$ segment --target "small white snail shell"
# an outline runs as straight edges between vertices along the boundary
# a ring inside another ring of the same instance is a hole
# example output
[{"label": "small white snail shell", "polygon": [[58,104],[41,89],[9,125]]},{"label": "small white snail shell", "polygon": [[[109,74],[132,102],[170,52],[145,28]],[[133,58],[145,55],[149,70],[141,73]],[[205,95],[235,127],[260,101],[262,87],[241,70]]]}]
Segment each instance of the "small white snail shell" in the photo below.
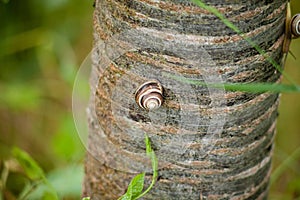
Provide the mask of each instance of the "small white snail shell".
[{"label": "small white snail shell", "polygon": [[300,37],[300,14],[295,14],[297,15],[294,15],[291,21],[291,31],[294,37],[295,38]]},{"label": "small white snail shell", "polygon": [[146,110],[153,110],[157,109],[162,105],[163,101],[163,89],[161,85],[158,81],[154,80],[152,80],[142,84],[136,91],[135,94],[135,99],[137,104],[142,108]]}]

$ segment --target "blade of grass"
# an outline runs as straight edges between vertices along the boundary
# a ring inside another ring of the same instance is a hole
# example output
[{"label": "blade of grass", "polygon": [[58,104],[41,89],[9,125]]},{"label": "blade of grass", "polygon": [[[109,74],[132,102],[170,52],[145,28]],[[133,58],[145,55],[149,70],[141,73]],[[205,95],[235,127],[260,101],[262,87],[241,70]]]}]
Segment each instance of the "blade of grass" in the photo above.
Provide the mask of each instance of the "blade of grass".
[{"label": "blade of grass", "polygon": [[18,163],[21,165],[25,172],[28,177],[32,180],[34,180],[45,179],[45,175],[42,169],[32,157],[26,152],[16,147],[14,147],[12,151],[13,156],[17,159]]},{"label": "blade of grass", "polygon": [[215,83],[209,84],[202,81],[196,80],[194,80],[187,78],[177,76],[166,73],[163,74],[166,76],[172,78],[183,83],[191,84],[196,85],[205,86],[213,88],[218,88],[222,89],[223,88],[228,91],[238,91],[254,93],[262,93],[266,92],[277,93],[281,93],[286,92],[284,93],[293,92],[300,92],[300,86],[298,85],[289,85],[273,83]]},{"label": "blade of grass", "polygon": [[270,186],[271,185],[277,181],[278,179],[287,168],[292,165],[293,162],[297,162],[300,156],[300,147],[298,147],[295,151],[282,162],[273,172],[271,176],[270,182]]},{"label": "blade of grass", "polygon": [[191,2],[192,2],[198,6],[210,12],[220,19],[223,23],[235,32],[241,37],[249,43],[258,53],[264,57],[288,80],[291,84],[296,85],[294,80],[287,74],[283,71],[280,65],[273,59],[269,56],[268,56],[266,52],[262,49],[254,42],[248,37],[237,27],[220,13],[217,9],[211,6],[207,5],[200,0],[191,0]]},{"label": "blade of grass", "polygon": [[[22,167],[25,173],[31,180],[36,181],[40,181],[42,180],[44,184],[48,187],[49,191],[54,199],[58,199],[57,193],[53,187],[47,179],[42,169],[34,159],[26,152],[16,147],[15,146],[12,150],[12,154],[14,157]],[[27,193],[25,196],[28,195]]]}]

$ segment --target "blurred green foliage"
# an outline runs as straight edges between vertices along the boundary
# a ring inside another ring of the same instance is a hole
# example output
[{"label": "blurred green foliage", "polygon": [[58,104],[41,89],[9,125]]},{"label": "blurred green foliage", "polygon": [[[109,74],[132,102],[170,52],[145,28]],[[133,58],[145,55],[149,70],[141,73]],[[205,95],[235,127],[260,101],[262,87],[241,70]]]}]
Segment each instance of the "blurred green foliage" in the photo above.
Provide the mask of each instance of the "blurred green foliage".
[{"label": "blurred green foliage", "polygon": [[[24,1],[8,0],[0,0],[0,18],[1,22],[0,37],[0,172],[0,189],[2,193],[0,199],[16,199],[26,192],[30,187],[34,187],[34,191],[30,195],[30,199],[47,199],[51,193],[51,189],[41,182],[32,179],[21,167],[21,161],[17,162],[16,152],[12,153],[12,147],[17,146],[25,150],[31,157],[26,159],[33,165],[37,165],[45,178],[57,193],[59,199],[79,199],[83,174],[82,162],[84,157],[84,149],[78,136],[72,119],[71,102],[72,85],[77,71],[81,63],[92,48],[92,0],[53,0],[49,1],[33,0]],[[300,199],[300,132],[298,124],[300,117],[300,94],[282,94],[280,106],[273,169],[270,199]],[[289,55],[285,71],[300,84],[300,39],[292,42],[291,50],[297,58],[296,60]],[[293,13],[300,12],[300,1],[292,0]]]},{"label": "blurred green foliage", "polygon": [[[300,199],[300,131],[299,127],[300,117],[300,93],[282,93],[279,109],[279,114],[277,126],[277,131],[275,141],[275,150],[273,158],[273,168],[271,182],[270,200],[285,200]],[[289,55],[286,63],[285,70],[299,85],[300,83],[300,39],[293,40],[290,48],[291,52],[295,55],[296,59]],[[300,13],[300,1],[296,0],[291,0],[292,14]],[[284,78],[282,83],[289,83]]]},{"label": "blurred green foliage", "polygon": [[[59,199],[79,199],[81,191],[81,184],[83,176],[83,167],[82,163],[85,151],[78,136],[73,122],[71,98],[73,83],[76,73],[81,63],[92,48],[92,24],[93,0],[54,0],[48,1],[32,0],[26,1],[0,0],[0,17],[1,21],[0,38],[0,129],[0,188],[1,192],[0,199],[20,199],[25,198],[26,190],[30,190],[31,194],[25,199],[54,199],[53,195],[46,183],[34,176],[42,174],[44,178],[58,195]],[[32,157],[27,157],[16,150],[12,152],[13,145],[25,150]]]}]

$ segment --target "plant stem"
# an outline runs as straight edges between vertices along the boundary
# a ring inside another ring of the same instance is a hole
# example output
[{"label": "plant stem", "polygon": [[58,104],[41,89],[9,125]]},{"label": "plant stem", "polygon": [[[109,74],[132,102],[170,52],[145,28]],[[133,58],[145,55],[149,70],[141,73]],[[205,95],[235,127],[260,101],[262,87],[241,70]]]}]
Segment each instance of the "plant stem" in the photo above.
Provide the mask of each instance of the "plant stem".
[{"label": "plant stem", "polygon": [[134,199],[138,199],[140,198],[149,192],[154,185],[156,181],[157,175],[158,175],[157,168],[158,165],[156,156],[153,150],[149,153],[149,156],[151,156],[151,160],[152,164],[153,172],[152,180],[150,186],[141,194],[137,197]]}]

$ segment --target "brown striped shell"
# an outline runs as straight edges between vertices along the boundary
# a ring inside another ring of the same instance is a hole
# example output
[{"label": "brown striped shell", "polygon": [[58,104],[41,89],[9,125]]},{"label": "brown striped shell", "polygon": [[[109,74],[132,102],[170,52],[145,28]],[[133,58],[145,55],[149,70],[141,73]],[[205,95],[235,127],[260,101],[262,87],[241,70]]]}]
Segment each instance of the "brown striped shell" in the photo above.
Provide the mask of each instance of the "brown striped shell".
[{"label": "brown striped shell", "polygon": [[163,101],[163,89],[160,83],[156,80],[152,80],[142,84],[136,91],[135,94],[135,99],[137,104],[142,108],[146,110],[153,110],[157,109],[162,105]]},{"label": "brown striped shell", "polygon": [[294,15],[291,21],[291,31],[293,35],[293,38],[297,38],[300,37],[300,14],[295,14],[297,15]]}]

